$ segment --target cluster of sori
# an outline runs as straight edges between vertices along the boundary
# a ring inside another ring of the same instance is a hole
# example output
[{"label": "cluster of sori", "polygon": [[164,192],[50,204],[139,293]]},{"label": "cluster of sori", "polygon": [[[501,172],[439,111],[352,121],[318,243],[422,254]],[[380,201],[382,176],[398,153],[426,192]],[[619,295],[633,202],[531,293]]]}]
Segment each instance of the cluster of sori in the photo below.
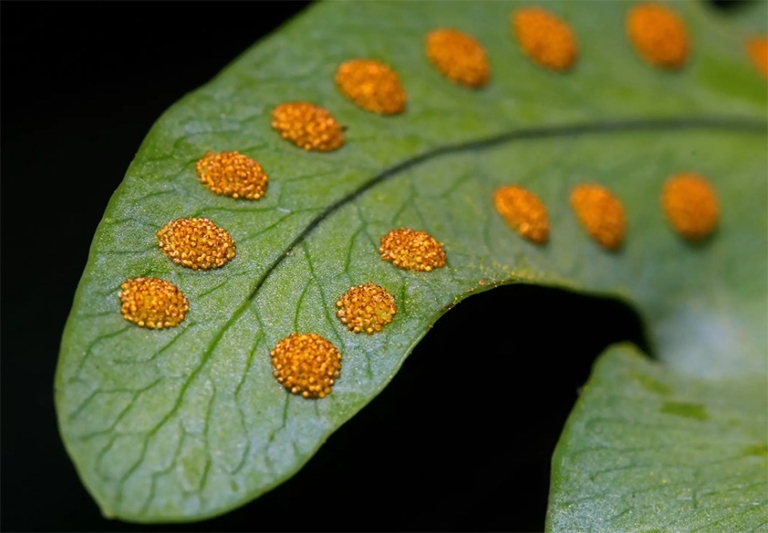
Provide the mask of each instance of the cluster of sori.
[{"label": "cluster of sori", "polygon": [[[270,354],[275,378],[292,393],[308,398],[324,398],[340,375],[342,357],[337,347],[317,333],[293,333],[278,342]],[[673,10],[655,3],[634,5],[627,13],[626,34],[638,54],[652,66],[670,70],[678,69],[687,63],[691,46],[685,23]],[[236,245],[230,234],[207,218],[181,218],[170,222],[157,232],[158,246],[176,265],[198,270],[220,269],[236,257]],[[516,10],[511,17],[511,28],[523,52],[534,62],[549,71],[565,72],[572,68],[579,55],[577,36],[567,23],[541,7]],[[661,206],[670,224],[683,238],[701,241],[717,227],[720,207],[714,190],[704,177],[687,170],[669,178],[661,191]],[[352,59],[339,65],[334,80],[340,92],[364,111],[382,115],[397,115],[406,111],[407,94],[396,71],[386,64],[371,59]],[[442,28],[430,32],[425,39],[426,58],[450,81],[475,90],[487,86],[491,76],[485,49],[475,38],[456,29]],[[189,309],[189,302],[176,285],[161,279],[140,277],[124,281],[120,295],[123,316],[138,326],[155,329],[178,326]],[[285,139],[303,150],[325,152],[336,151],[344,145],[344,129],[327,109],[309,102],[288,102],[272,109],[272,128]],[[237,151],[207,153],[195,164],[200,181],[210,192],[240,200],[257,200],[266,196],[268,177],[260,163]],[[625,235],[626,218],[623,203],[603,185],[585,182],[572,189],[569,202],[581,226],[605,250],[620,249]],[[349,288],[336,302],[338,319],[353,333],[375,334],[392,321],[397,312],[395,297],[383,287],[370,282]],[[512,183],[498,188],[491,199],[500,216],[522,237],[539,246],[548,242],[550,225],[545,205],[535,193]],[[424,231],[400,227],[381,237],[379,252],[382,259],[403,270],[430,272],[447,264],[443,244]],[[747,44],[747,52],[763,75],[768,75],[768,40],[758,37]]]}]

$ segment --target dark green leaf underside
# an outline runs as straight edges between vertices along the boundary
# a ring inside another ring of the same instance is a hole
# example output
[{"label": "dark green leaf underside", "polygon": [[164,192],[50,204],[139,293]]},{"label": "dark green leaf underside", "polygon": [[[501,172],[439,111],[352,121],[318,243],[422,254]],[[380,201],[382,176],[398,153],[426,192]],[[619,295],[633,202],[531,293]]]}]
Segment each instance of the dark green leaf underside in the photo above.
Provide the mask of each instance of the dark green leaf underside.
[{"label": "dark green leaf underside", "polygon": [[[624,3],[547,4],[572,23],[580,39],[581,57],[576,70],[564,76],[543,71],[520,56],[505,20],[514,5],[500,2],[461,3],[334,3],[319,5],[238,59],[211,83],[180,101],[151,130],[100,224],[63,339],[56,385],[60,430],[83,479],[106,515],[137,521],[192,520],[221,513],[250,500],[294,474],[334,430],[371,400],[388,382],[429,326],[461,298],[499,284],[524,281],[616,296],[632,302],[644,316],[658,357],[681,374],[732,380],[766,373],[766,189],[765,86],[742,52],[742,38],[758,29],[750,18],[726,20],[696,4],[675,4],[689,23],[696,45],[690,66],[675,74],[653,70],[637,58],[623,37]],[[268,350],[291,332],[320,332],[345,354],[341,378],[328,398],[311,402],[288,394],[272,377]],[[667,175],[690,168],[709,176],[722,197],[724,216],[716,236],[700,246],[687,246],[665,224],[657,202],[660,188]],[[219,271],[196,272],[172,264],[156,247],[154,233],[170,219],[204,215],[232,233],[239,256]],[[407,113],[390,118],[366,114],[338,94],[332,80],[337,64],[353,57],[377,57],[398,69],[409,96]],[[427,30],[450,25],[476,35],[488,49],[493,75],[488,88],[474,92],[447,82],[428,63],[421,48]],[[129,324],[119,314],[118,289],[124,278],[154,275],[176,283],[190,299],[190,312],[179,328],[152,332]],[[270,129],[269,111],[280,102],[304,99],[327,107],[348,129],[346,146],[331,154],[308,153],[290,146]],[[606,253],[587,238],[567,207],[568,189],[583,180],[606,184],[624,201],[628,211],[628,239],[620,253]],[[254,203],[214,196],[198,183],[193,164],[206,152],[237,149],[261,162],[271,177],[266,197]],[[369,281],[387,288],[397,298],[398,314],[380,335],[364,336],[350,334],[334,317],[334,302],[350,285]],[[540,196],[550,211],[552,238],[547,246],[536,247],[518,238],[494,211],[490,199],[496,186],[517,182]],[[401,271],[378,258],[378,240],[388,230],[403,226],[426,230],[445,244],[448,266],[426,274]],[[483,382],[466,394],[482,394]]]}]

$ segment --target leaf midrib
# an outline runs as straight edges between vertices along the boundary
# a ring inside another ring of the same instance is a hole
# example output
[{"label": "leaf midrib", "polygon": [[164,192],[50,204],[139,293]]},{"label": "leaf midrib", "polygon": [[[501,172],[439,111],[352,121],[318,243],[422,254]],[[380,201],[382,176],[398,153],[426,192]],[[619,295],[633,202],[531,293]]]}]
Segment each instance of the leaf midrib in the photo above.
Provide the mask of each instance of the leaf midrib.
[{"label": "leaf midrib", "polygon": [[[381,171],[327,207],[313,219],[307,225],[267,268],[257,281],[243,305],[235,314],[237,318],[257,296],[262,286],[293,249],[302,244],[319,225],[342,207],[352,202],[374,187],[393,178],[410,169],[442,156],[487,150],[506,143],[528,140],[647,131],[703,130],[707,131],[735,131],[758,134],[768,133],[768,122],[746,117],[714,116],[693,116],[656,119],[631,119],[577,122],[569,124],[512,129],[498,134],[481,138],[437,147],[397,163]],[[229,327],[229,320],[222,329],[222,334]]]}]

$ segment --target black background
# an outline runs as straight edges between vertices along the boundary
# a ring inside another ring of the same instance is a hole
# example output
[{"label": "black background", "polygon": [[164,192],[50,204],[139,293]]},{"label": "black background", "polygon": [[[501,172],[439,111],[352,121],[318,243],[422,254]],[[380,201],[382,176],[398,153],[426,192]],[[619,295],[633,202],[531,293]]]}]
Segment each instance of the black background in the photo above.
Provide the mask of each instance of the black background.
[{"label": "black background", "polygon": [[[215,4],[101,3],[23,4],[3,2],[0,8],[2,27],[2,525],[3,531],[268,530],[542,530],[544,523],[551,454],[566,418],[597,354],[609,343],[628,338],[644,346],[640,319],[624,304],[528,286],[505,287],[467,299],[439,321],[413,353],[388,388],[348,424],[342,427],[298,475],[259,499],[217,519],[188,525],[145,526],[105,520],[80,482],[57,434],[52,387],[60,337],[94,232],[109,199],[152,123],[181,96],[206,82],[247,47],[306,6],[299,2]],[[485,383],[484,396],[461,394],[467,383]]]}]

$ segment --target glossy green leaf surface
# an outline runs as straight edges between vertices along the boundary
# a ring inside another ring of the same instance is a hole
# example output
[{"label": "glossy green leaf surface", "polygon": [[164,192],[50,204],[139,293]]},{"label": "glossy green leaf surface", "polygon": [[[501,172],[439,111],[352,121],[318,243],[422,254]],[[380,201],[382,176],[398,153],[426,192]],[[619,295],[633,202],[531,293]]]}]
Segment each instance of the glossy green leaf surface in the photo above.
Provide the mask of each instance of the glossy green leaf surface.
[{"label": "glossy green leaf surface", "polygon": [[[570,22],[579,39],[580,59],[571,73],[545,72],[522,55],[509,30],[508,15],[518,4],[502,2],[407,3],[334,3],[317,5],[236,60],[214,80],[177,103],[154,125],[104,214],[64,334],[55,388],[61,434],[84,482],[107,516],[146,522],[194,520],[216,515],[248,502],[296,473],[330,434],[381,391],[431,324],[463,297],[506,283],[535,283],[624,298],[639,310],[661,363],[692,379],[729,380],[766,375],[766,276],[768,249],[766,242],[766,85],[744,54],[743,39],[765,28],[765,4],[753,6],[750,12],[728,18],[697,3],[675,3],[696,44],[689,65],[676,74],[651,68],[636,56],[623,34],[626,3],[549,2],[546,6]],[[294,332],[317,332],[335,344],[344,355],[342,374],[329,397],[314,401],[291,395],[273,378],[269,352],[279,340]],[[696,247],[685,243],[667,226],[659,206],[660,187],[670,174],[691,169],[709,177],[720,195],[724,215],[716,235]],[[157,248],[155,232],[171,219],[204,216],[229,231],[237,244],[237,257],[222,269],[203,272],[176,266]],[[404,114],[384,117],[364,112],[338,93],[332,77],[340,62],[361,56],[381,60],[397,69],[409,97]],[[451,84],[432,67],[422,50],[427,31],[449,25],[475,35],[487,49],[492,71],[490,85],[477,91]],[[135,276],[155,276],[174,282],[190,300],[190,310],[180,327],[154,332],[127,323],[119,313],[119,284]],[[627,241],[619,252],[607,253],[588,238],[567,205],[570,188],[586,180],[605,184],[626,204],[628,219]],[[346,126],[346,146],[333,153],[304,152],[283,140],[270,127],[270,110],[280,103],[299,100],[321,104]],[[260,162],[271,177],[266,197],[253,203],[214,195],[199,183],[194,164],[207,151],[239,150]],[[335,300],[352,285],[369,281],[384,287],[397,298],[398,314],[383,332],[370,336],[351,334],[335,317]],[[495,211],[490,197],[497,186],[514,183],[538,193],[550,212],[551,239],[541,248],[521,239]],[[405,226],[427,231],[445,245],[447,267],[428,272],[402,271],[379,259],[379,239],[391,229]],[[555,481],[554,501],[569,501],[575,483]],[[467,394],[481,394],[485,383],[479,381]],[[573,428],[565,438],[585,439]],[[568,427],[578,428],[579,411]]]},{"label": "glossy green leaf surface", "polygon": [[704,380],[673,371],[645,359],[633,347],[620,345],[609,350],[600,360],[573,413],[555,453],[552,492],[548,520],[549,531],[763,531],[768,523],[768,483],[766,429],[768,417],[768,391],[764,374],[736,379]]}]

